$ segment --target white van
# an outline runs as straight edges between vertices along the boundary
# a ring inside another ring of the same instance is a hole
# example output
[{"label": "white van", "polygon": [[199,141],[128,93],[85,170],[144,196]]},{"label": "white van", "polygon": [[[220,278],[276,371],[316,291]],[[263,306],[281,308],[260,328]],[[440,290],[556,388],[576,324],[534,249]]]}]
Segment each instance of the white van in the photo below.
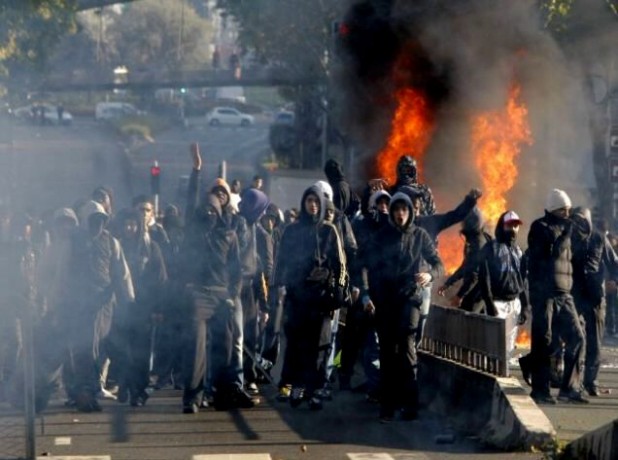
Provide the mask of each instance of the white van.
[{"label": "white van", "polygon": [[96,104],[95,111],[95,120],[107,120],[111,119],[137,115],[142,113],[131,104],[122,102],[101,102]]}]

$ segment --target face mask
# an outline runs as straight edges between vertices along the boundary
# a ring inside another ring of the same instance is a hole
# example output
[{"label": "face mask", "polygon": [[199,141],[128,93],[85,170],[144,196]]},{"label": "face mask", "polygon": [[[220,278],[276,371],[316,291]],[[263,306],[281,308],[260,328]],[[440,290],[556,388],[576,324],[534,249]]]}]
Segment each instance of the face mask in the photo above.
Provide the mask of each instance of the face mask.
[{"label": "face mask", "polygon": [[211,208],[201,208],[196,211],[196,219],[208,230],[212,230],[215,226],[217,222],[217,213]]},{"label": "face mask", "polygon": [[504,234],[507,240],[507,241],[514,242],[517,238],[517,233],[512,229],[508,229],[504,231]]}]

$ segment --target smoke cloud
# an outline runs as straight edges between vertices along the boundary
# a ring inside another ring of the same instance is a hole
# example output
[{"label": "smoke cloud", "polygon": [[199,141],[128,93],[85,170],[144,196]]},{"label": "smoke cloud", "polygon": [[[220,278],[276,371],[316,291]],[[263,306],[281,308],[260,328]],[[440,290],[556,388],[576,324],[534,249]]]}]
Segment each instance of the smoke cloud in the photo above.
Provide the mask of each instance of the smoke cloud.
[{"label": "smoke cloud", "polygon": [[552,187],[567,188],[576,203],[591,204],[588,190],[594,183],[588,119],[581,75],[564,57],[563,52],[543,26],[536,1],[478,0],[464,2],[432,1],[351,1],[345,23],[350,31],[342,39],[342,65],[338,73],[346,129],[361,147],[360,153],[364,170],[360,177],[371,177],[373,160],[387,139],[393,114],[396,107],[395,90],[402,85],[423,89],[428,96],[435,113],[436,131],[425,157],[426,181],[436,193],[441,211],[445,211],[461,199],[467,190],[480,184],[470,149],[470,126],[474,115],[486,110],[503,110],[513,81],[522,86],[522,101],[527,105],[534,144],[524,148],[518,162],[520,175],[509,199],[509,205],[519,211],[528,222],[541,214],[547,191]]}]

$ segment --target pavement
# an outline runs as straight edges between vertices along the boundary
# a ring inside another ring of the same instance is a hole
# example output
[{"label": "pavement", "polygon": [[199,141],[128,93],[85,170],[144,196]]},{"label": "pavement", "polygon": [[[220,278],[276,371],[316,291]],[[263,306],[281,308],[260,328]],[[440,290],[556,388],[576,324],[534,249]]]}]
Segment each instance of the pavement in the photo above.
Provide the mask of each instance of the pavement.
[{"label": "pavement", "polygon": [[[551,421],[557,433],[558,441],[570,441],[590,431],[600,427],[618,418],[618,338],[606,338],[602,350],[602,366],[599,376],[599,383],[602,393],[597,397],[587,397],[591,403],[584,405],[579,404],[559,403],[555,405],[543,405],[539,406]],[[517,367],[512,367],[513,374],[518,377],[525,388],[526,386]],[[557,396],[558,390],[554,389],[552,395]]]}]

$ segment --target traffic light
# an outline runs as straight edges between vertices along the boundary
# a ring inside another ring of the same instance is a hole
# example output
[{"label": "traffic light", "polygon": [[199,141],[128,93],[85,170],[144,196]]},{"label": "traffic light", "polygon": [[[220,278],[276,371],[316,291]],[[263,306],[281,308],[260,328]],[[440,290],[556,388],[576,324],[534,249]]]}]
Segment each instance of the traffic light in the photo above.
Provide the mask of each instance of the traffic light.
[{"label": "traffic light", "polygon": [[160,195],[160,182],[161,168],[156,160],[153,165],[150,169],[150,173],[151,195]]}]

